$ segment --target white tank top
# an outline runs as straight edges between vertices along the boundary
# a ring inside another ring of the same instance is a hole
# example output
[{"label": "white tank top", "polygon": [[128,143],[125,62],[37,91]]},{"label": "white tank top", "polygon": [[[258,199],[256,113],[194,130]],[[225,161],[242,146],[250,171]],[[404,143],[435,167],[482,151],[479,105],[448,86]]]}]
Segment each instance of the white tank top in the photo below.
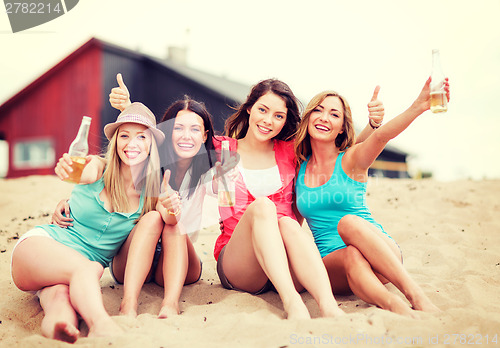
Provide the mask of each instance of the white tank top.
[{"label": "white tank top", "polygon": [[271,168],[254,170],[255,169],[245,169],[239,163],[238,167],[248,190],[255,198],[262,197],[266,197],[277,192],[281,188],[282,184],[279,171],[277,164]]}]

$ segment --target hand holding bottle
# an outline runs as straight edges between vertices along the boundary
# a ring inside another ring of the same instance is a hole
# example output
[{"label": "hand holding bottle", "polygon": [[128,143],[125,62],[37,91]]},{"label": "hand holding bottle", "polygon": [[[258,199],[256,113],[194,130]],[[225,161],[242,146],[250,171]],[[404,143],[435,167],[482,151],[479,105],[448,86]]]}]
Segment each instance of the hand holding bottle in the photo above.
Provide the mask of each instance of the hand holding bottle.
[{"label": "hand holding bottle", "polygon": [[54,170],[55,174],[62,180],[68,182],[75,183],[79,183],[83,169],[91,160],[92,156],[87,156],[83,158],[83,162],[80,158],[74,159],[67,153],[64,153],[58,162]]},{"label": "hand holding bottle", "polygon": [[[416,109],[419,114],[430,109],[432,110],[432,98],[431,85],[432,79],[429,77],[421,91],[419,95],[412,105],[412,107]],[[444,78],[443,85],[443,97],[447,103],[450,99],[450,87],[449,83],[448,78]]]},{"label": "hand holding bottle", "polygon": [[444,74],[441,66],[439,50],[435,49],[432,52],[433,59],[431,79],[430,88],[430,110],[434,113],[446,112],[448,108],[449,90],[449,84],[448,87],[448,94],[445,89],[447,81]]},{"label": "hand holding bottle", "polygon": [[232,207],[235,203],[235,181],[237,176],[236,165],[237,164],[235,156],[230,156],[229,141],[226,140],[221,143],[221,162],[217,162],[215,165],[216,171],[215,179],[217,179],[218,201],[219,206],[224,207]]},{"label": "hand holding bottle", "polygon": [[[55,170],[59,177],[64,181],[78,184],[80,181],[83,169],[87,165],[90,160],[88,156],[89,147],[88,144],[88,136],[91,122],[91,118],[84,115],[76,137],[70,145],[68,153],[62,156],[63,161],[59,160],[58,164],[59,168],[56,166]],[[64,166],[64,162],[68,164],[68,166]],[[62,172],[59,176],[58,171]],[[64,169],[64,172],[60,169]]]}]

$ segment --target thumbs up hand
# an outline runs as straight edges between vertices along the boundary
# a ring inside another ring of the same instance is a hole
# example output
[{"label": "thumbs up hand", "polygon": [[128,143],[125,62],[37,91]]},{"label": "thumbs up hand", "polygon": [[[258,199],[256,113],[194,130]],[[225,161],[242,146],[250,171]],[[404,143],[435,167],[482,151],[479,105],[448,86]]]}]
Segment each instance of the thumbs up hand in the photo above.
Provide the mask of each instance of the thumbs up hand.
[{"label": "thumbs up hand", "polygon": [[181,210],[181,201],[178,192],[174,191],[169,184],[171,174],[170,170],[166,170],[164,176],[162,185],[162,189],[163,193],[159,197],[158,201],[167,211],[169,215],[177,216]]},{"label": "thumbs up hand", "polygon": [[378,95],[380,90],[380,86],[376,86],[372,97],[370,101],[367,106],[368,106],[369,118],[369,122],[372,128],[378,128],[382,124],[383,118],[385,114],[385,109],[382,102],[378,99]]},{"label": "thumbs up hand", "polygon": [[121,73],[118,73],[117,76],[118,87],[114,87],[109,95],[109,100],[112,107],[122,111],[131,104],[130,98],[130,94],[123,80]]}]

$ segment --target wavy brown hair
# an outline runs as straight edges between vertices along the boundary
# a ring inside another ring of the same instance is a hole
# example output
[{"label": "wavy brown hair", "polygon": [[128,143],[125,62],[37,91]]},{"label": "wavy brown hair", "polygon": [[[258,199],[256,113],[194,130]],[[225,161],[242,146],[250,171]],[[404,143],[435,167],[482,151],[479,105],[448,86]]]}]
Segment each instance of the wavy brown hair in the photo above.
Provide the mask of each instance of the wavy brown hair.
[{"label": "wavy brown hair", "polygon": [[281,140],[290,140],[294,135],[297,129],[300,119],[299,101],[295,96],[289,86],[285,83],[277,79],[267,79],[261,81],[252,87],[251,91],[244,103],[240,105],[236,112],[227,119],[225,125],[225,135],[231,137],[238,139],[244,138],[247,133],[249,125],[249,115],[248,110],[250,110],[260,97],[270,92],[281,98],[285,103],[287,110],[286,120],[282,130],[274,139]]},{"label": "wavy brown hair", "polygon": [[355,143],[355,134],[352,117],[352,113],[349,105],[346,99],[335,91],[324,91],[313,97],[307,106],[295,136],[295,153],[299,164],[304,161],[305,161],[312,152],[310,140],[310,136],[308,132],[309,119],[311,114],[326,98],[331,96],[339,98],[343,106],[343,111],[344,119],[342,128],[344,132],[338,135],[335,140],[335,146],[339,148],[340,151],[344,151]]}]

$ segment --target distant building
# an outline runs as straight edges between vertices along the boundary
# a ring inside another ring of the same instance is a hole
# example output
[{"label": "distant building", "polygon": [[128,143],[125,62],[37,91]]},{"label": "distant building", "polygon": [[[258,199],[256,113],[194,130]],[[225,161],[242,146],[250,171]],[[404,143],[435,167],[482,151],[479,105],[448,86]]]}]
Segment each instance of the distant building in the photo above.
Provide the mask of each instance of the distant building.
[{"label": "distant building", "polygon": [[[159,119],[171,103],[187,94],[197,100],[203,101],[214,118],[214,128],[222,133],[225,120],[233,112],[232,108],[244,100],[250,90],[250,86],[190,68],[185,65],[183,52],[174,49],[170,50],[169,59],[163,60],[130,50],[93,38],[75,51],[0,106],[0,176],[11,178],[29,175],[41,175],[52,174],[57,158],[66,151],[77,132],[83,115],[92,116],[92,122],[89,136],[90,152],[96,153],[102,150],[106,141],[102,130],[104,125],[115,120],[119,112],[109,105],[108,99],[110,90],[117,85],[116,74],[121,71],[134,101],[141,101],[151,109]],[[395,177],[407,177],[406,154],[393,147],[386,147],[370,171],[374,174]]]}]

